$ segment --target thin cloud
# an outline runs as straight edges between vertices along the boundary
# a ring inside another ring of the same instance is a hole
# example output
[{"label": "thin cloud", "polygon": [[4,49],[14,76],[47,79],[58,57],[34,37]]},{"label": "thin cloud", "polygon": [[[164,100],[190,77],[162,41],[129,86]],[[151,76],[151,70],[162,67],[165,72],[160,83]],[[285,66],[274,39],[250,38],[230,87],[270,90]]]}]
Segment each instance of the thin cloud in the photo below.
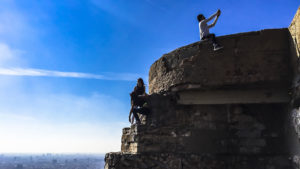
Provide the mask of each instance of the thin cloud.
[{"label": "thin cloud", "polygon": [[128,73],[106,73],[102,75],[98,74],[94,74],[77,72],[67,72],[51,70],[38,69],[26,68],[0,68],[0,75],[11,76],[22,76],[43,77],[54,77],[75,78],[93,79],[102,80],[111,80],[130,81],[134,81],[138,78],[141,77],[145,77],[138,74]]},{"label": "thin cloud", "polygon": [[168,12],[168,10],[162,6],[155,3],[151,0],[147,0],[144,2],[146,2],[153,7],[157,8],[162,11],[164,12]]},{"label": "thin cloud", "polygon": [[4,0],[0,1],[0,37],[2,41],[13,43],[20,42],[24,42],[24,38],[27,41],[32,38],[36,36],[37,31],[32,25],[31,21],[32,17],[28,16],[28,14],[21,11],[15,3],[15,0]]},{"label": "thin cloud", "polygon": [[130,15],[132,13],[127,11],[126,8],[116,5],[116,2],[109,0],[90,0],[91,4],[92,4],[98,8],[99,9],[105,12],[122,20],[123,21],[127,22],[134,25],[138,25],[135,16]]}]

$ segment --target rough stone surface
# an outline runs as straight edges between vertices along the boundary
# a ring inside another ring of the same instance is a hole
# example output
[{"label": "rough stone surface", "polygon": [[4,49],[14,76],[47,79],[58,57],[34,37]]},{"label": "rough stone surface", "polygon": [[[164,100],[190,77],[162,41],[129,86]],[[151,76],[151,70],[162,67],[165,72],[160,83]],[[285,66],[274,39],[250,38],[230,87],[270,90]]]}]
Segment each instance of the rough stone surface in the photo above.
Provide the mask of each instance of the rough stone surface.
[{"label": "rough stone surface", "polygon": [[300,31],[300,8],[299,8],[290,26],[289,25],[289,30],[291,35],[290,37],[290,41],[291,47],[290,45],[291,52],[290,52],[292,60],[292,64],[294,72],[293,82],[291,86],[292,86],[291,91],[292,97],[290,102],[290,106],[288,112],[287,111],[288,119],[287,117],[286,135],[288,139],[289,150],[291,155],[293,156],[293,160],[298,169],[299,167],[300,169],[300,157],[300,148],[299,150],[300,144],[299,142],[300,138],[300,67],[299,63]]},{"label": "rough stone surface", "polygon": [[[236,105],[192,105],[186,106],[174,104],[176,108],[169,106],[170,110],[157,109],[152,111],[152,117],[148,119],[149,124],[139,126],[135,125],[123,130],[122,143],[122,152],[131,153],[151,153],[155,152],[168,153],[174,153],[178,152],[185,153],[195,153],[232,154],[258,154],[262,153],[266,154],[283,153],[287,153],[287,148],[284,144],[284,113],[287,109],[287,104],[258,104]],[[165,106],[167,98],[161,98],[161,102],[153,107],[159,108]],[[156,96],[154,99],[159,100]]]},{"label": "rough stone surface", "polygon": [[[291,159],[286,156],[282,155],[266,156],[252,156],[240,155],[236,156],[232,155],[223,155],[201,154],[167,153],[136,154],[116,153],[107,153],[105,159],[106,164],[104,169],[292,169]],[[299,163],[299,160],[296,156],[293,160]]]},{"label": "rough stone surface", "polygon": [[198,42],[182,47],[164,55],[151,66],[149,74],[149,93],[156,93],[173,90],[198,89],[222,88],[230,86],[246,88],[245,86],[268,84],[277,85],[285,85],[289,83],[290,76],[289,55],[290,50],[289,45],[289,33],[288,29],[275,29],[271,30],[265,30],[254,32],[230,35],[217,38],[224,47],[223,51],[214,52],[211,44],[206,41]]},{"label": "rough stone surface", "polygon": [[143,119],[142,125],[133,125],[123,129],[121,152],[107,153],[105,159],[105,169],[300,169],[300,75],[299,56],[299,14],[299,9],[289,29],[265,30],[254,32],[225,36],[217,39],[225,46],[224,50],[214,53],[207,41],[195,43],[178,49],[162,57],[152,65],[149,75],[149,86],[151,94],[148,99],[148,104],[151,110],[150,115]]},{"label": "rough stone surface", "polygon": [[294,17],[289,27],[289,30],[293,39],[293,43],[296,49],[297,56],[299,57],[300,55],[300,7],[299,7],[297,12]]}]

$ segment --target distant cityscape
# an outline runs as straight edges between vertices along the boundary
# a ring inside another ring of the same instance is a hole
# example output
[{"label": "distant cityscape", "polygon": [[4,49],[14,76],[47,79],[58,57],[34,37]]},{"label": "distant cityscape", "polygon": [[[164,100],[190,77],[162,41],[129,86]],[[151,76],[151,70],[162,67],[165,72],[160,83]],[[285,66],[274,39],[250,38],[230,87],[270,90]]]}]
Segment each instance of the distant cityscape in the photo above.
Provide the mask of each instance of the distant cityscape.
[{"label": "distant cityscape", "polygon": [[0,169],[104,169],[104,155],[96,155],[70,154],[67,155],[63,154],[0,154]]}]

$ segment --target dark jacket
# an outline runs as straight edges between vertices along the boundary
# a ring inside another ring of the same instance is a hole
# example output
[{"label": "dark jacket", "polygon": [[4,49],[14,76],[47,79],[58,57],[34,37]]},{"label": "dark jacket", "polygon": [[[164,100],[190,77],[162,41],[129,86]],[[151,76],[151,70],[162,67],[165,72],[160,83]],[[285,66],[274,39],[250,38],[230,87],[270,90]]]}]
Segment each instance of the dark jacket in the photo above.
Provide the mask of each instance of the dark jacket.
[{"label": "dark jacket", "polygon": [[145,102],[145,99],[144,99],[140,97],[137,96],[145,94],[145,89],[144,85],[143,87],[138,87],[137,85],[134,89],[134,91],[130,94],[131,98],[131,101],[134,106],[138,106],[142,107]]}]

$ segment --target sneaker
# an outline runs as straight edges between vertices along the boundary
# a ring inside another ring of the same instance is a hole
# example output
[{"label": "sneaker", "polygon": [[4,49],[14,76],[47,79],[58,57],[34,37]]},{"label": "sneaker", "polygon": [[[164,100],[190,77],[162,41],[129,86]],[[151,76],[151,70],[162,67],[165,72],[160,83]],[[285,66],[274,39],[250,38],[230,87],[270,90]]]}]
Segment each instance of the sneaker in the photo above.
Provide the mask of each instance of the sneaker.
[{"label": "sneaker", "polygon": [[219,50],[223,48],[223,46],[216,46],[214,47],[214,51],[215,51]]}]

